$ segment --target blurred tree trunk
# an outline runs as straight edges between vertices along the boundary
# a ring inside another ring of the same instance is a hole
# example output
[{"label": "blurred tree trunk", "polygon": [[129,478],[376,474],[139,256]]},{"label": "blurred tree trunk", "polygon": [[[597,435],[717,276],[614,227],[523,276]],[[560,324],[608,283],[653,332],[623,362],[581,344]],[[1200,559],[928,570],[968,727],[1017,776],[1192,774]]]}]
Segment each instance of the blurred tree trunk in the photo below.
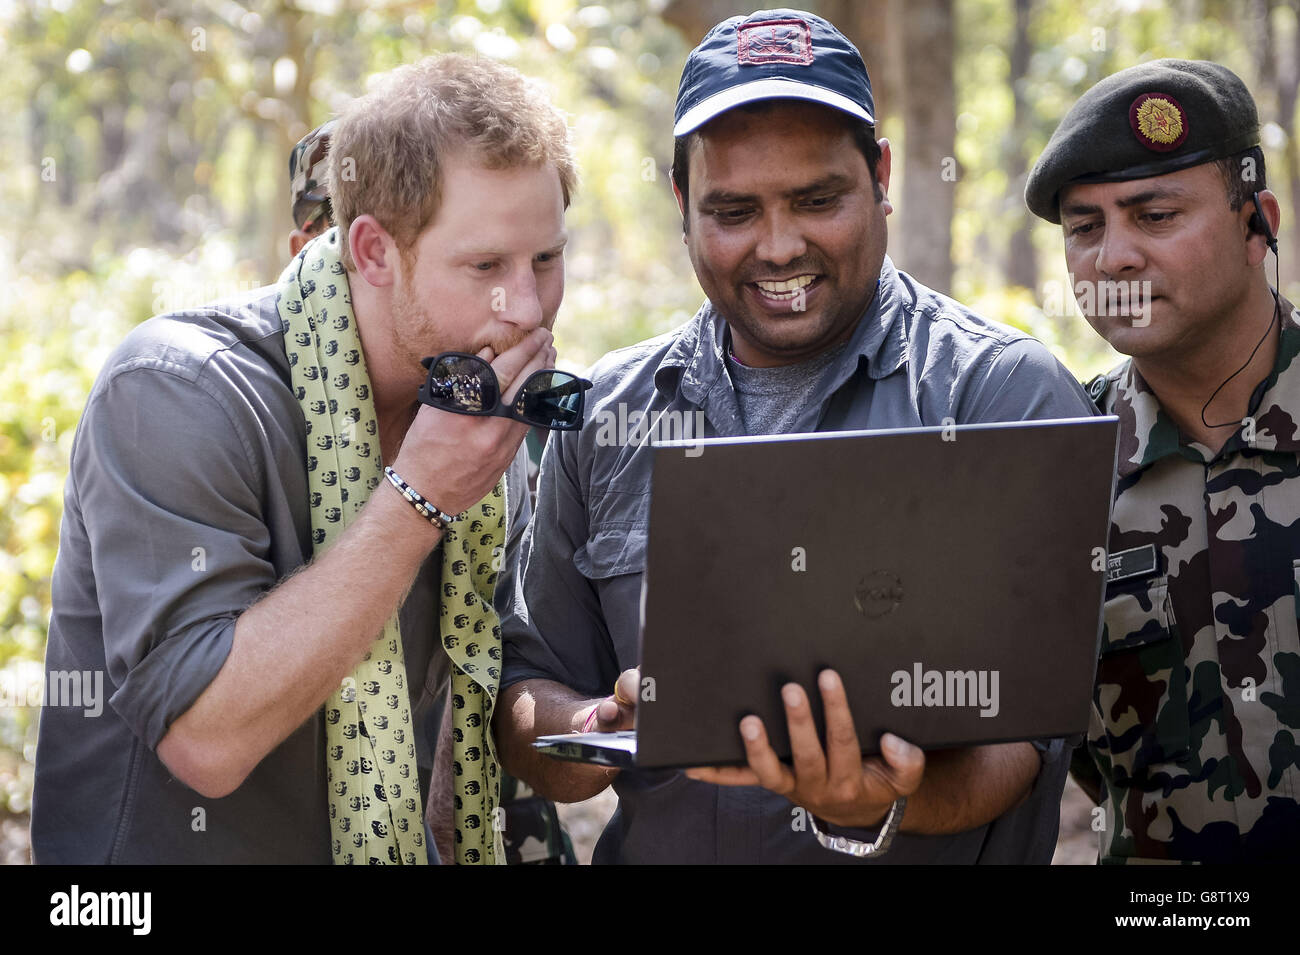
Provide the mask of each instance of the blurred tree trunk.
[{"label": "blurred tree trunk", "polygon": [[955,156],[955,117],[953,14],[952,0],[910,0],[902,18],[903,58],[902,111],[904,119],[903,193],[900,210],[903,214],[902,243],[897,258],[900,267],[940,292],[950,292],[952,285],[951,226],[958,173]]},{"label": "blurred tree trunk", "polygon": [[[1297,93],[1300,88],[1300,28],[1293,28],[1291,47],[1275,59],[1271,54],[1263,63],[1272,75],[1277,107],[1277,123],[1284,133],[1286,140],[1283,156],[1283,173],[1288,183],[1292,223],[1300,221],[1300,153],[1297,148],[1295,118],[1297,102]],[[1275,38],[1267,11],[1261,28],[1268,50],[1273,51]],[[1293,275],[1300,267],[1300,249],[1294,241],[1290,248],[1288,272]],[[1300,18],[1300,0],[1288,0],[1282,5]]]},{"label": "blurred tree trunk", "polygon": [[1029,26],[1033,11],[1033,0],[1015,0],[1015,29],[1010,61],[1009,80],[1014,102],[1013,127],[1004,149],[1004,168],[1008,184],[1007,202],[1013,206],[1019,224],[1011,236],[1003,271],[1008,284],[1036,290],[1038,283],[1038,272],[1032,239],[1034,220],[1025,210],[1022,199],[1027,177],[1027,162],[1024,150],[1032,121],[1030,108],[1025,96],[1025,82],[1032,50],[1029,33]]},{"label": "blurred tree trunk", "polygon": [[903,18],[903,8],[899,0],[825,0],[819,6],[820,14],[833,23],[858,47],[868,71],[876,113],[878,134],[888,137],[890,120],[898,117],[901,103],[902,67],[901,34],[900,23]]},{"label": "blurred tree trunk", "polygon": [[724,19],[742,13],[731,0],[669,0],[660,14],[661,18],[679,31],[692,46],[697,45],[712,26]]}]

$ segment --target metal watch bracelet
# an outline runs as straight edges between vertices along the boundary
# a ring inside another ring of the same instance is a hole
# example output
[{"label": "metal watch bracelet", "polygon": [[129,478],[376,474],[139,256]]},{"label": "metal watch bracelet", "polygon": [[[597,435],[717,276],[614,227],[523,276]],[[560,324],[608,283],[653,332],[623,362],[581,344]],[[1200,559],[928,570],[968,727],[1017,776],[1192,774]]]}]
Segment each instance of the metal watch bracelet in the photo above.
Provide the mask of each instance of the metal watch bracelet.
[{"label": "metal watch bracelet", "polygon": [[458,518],[442,511],[417,492],[398,475],[391,466],[385,466],[384,471],[385,477],[402,495],[422,517],[441,530],[445,530]]},{"label": "metal watch bracelet", "polygon": [[892,805],[883,822],[876,839],[870,843],[855,840],[842,836],[822,832],[817,826],[814,816],[808,812],[808,818],[814,834],[821,845],[827,849],[860,858],[883,855],[889,848],[898,830],[906,805],[906,797],[899,797]]}]

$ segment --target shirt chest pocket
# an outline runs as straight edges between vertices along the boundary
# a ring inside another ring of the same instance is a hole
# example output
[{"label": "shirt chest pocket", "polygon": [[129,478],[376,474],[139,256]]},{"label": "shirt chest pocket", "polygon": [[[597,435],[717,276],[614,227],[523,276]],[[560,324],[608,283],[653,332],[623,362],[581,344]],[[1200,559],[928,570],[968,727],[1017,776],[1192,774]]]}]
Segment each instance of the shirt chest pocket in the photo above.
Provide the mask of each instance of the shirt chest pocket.
[{"label": "shirt chest pocket", "polygon": [[1117,786],[1146,789],[1161,788],[1162,782],[1150,782],[1150,769],[1158,764],[1185,761],[1190,749],[1186,670],[1183,651],[1168,595],[1167,576],[1122,584],[1109,591],[1105,607],[1105,626],[1094,697],[1104,725],[1104,740],[1092,740],[1112,766],[1112,778]]},{"label": "shirt chest pocket", "polygon": [[576,568],[587,578],[594,581],[603,580],[625,574],[641,573],[645,567],[648,527],[642,522],[630,522],[625,524],[608,525],[592,529],[588,540],[574,552],[573,561]]},{"label": "shirt chest pocket", "polygon": [[641,573],[645,568],[648,539],[649,481],[644,488],[635,483],[632,487],[618,486],[610,487],[592,501],[589,507],[588,539],[574,551],[573,565],[587,579],[597,582],[628,574]]}]

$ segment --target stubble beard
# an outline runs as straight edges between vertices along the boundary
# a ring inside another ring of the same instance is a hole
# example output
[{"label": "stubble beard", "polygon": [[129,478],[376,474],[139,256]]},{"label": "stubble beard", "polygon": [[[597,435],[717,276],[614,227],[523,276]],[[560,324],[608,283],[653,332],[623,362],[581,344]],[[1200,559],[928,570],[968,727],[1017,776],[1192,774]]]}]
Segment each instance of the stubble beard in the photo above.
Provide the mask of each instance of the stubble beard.
[{"label": "stubble beard", "polygon": [[402,361],[418,369],[423,377],[422,358],[450,351],[477,354],[485,347],[491,347],[494,358],[517,345],[529,336],[529,332],[515,325],[496,323],[488,335],[470,340],[454,341],[444,335],[433,308],[422,302],[405,285],[395,291],[392,306],[394,347]]}]

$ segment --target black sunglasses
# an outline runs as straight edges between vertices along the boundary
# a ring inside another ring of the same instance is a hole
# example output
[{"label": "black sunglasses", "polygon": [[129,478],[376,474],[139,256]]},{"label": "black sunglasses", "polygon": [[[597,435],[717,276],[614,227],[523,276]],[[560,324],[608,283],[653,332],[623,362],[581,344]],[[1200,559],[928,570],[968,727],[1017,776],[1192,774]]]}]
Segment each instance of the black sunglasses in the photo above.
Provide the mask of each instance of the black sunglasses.
[{"label": "black sunglasses", "polygon": [[579,430],[584,424],[584,393],[594,383],[570,373],[554,369],[539,370],[528,377],[510,405],[502,403],[499,382],[490,364],[479,356],[457,352],[446,352],[421,361],[429,373],[418,394],[419,401],[436,408],[460,414],[507,417],[543,429],[562,431]]}]

